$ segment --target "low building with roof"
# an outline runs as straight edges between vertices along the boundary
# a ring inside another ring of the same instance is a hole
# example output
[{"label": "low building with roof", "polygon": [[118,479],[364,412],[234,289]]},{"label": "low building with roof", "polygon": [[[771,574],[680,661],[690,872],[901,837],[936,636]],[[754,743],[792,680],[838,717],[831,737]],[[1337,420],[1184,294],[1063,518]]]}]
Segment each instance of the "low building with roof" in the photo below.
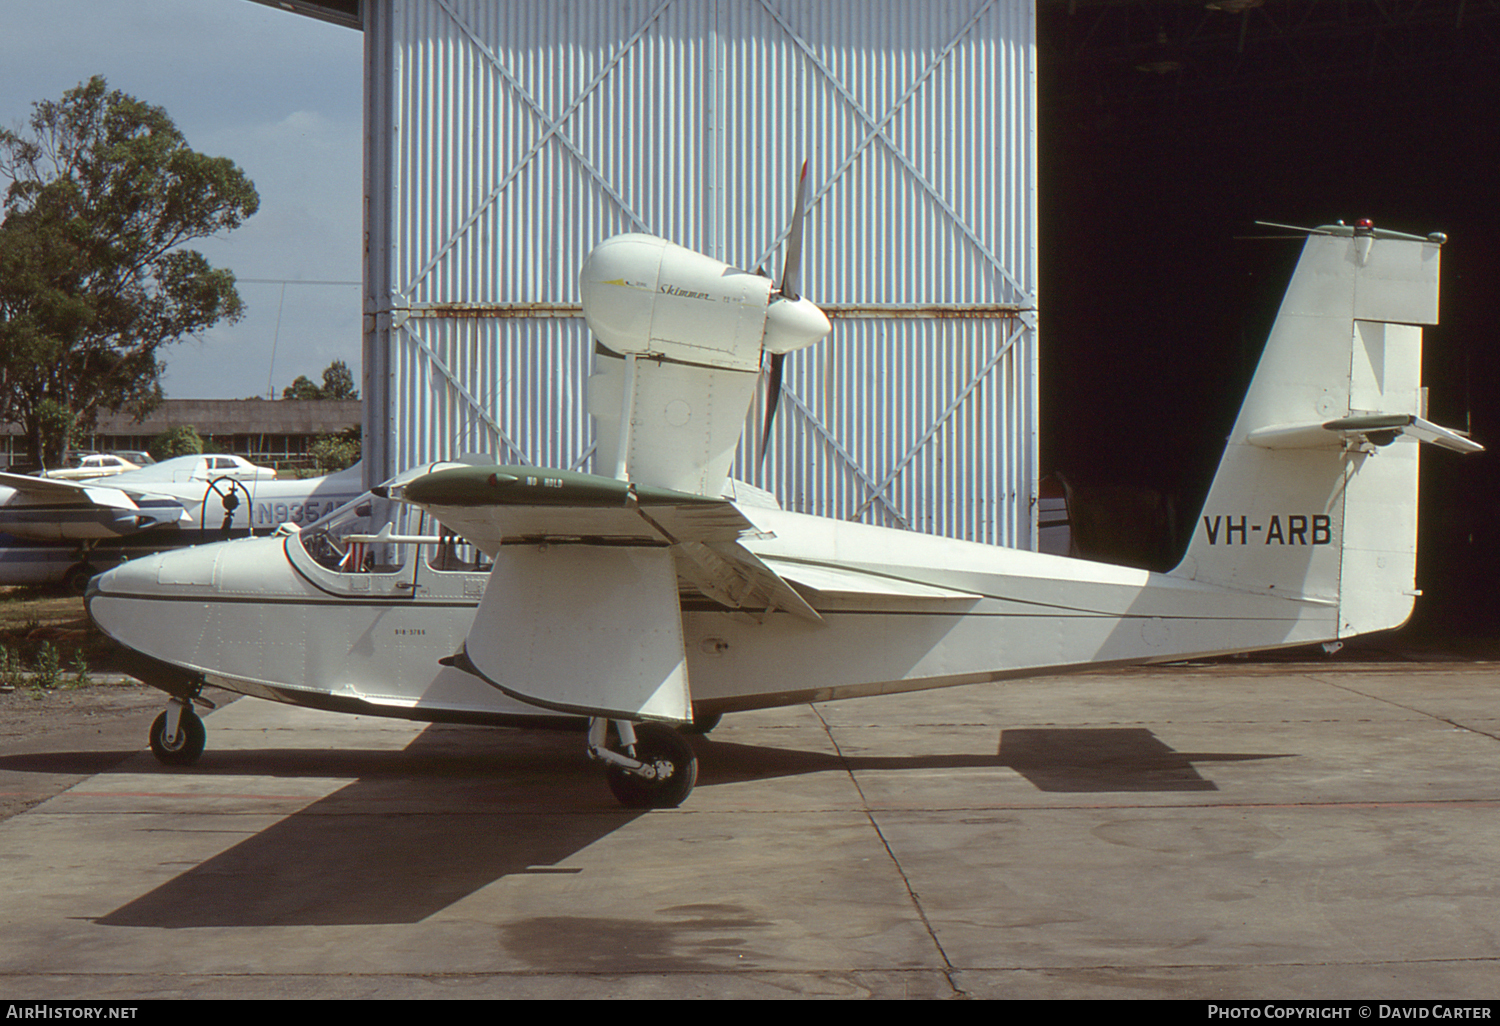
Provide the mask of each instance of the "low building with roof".
[{"label": "low building with roof", "polygon": [[[312,465],[309,449],[318,438],[342,433],[361,424],[361,400],[270,400],[253,398],[234,400],[210,399],[169,399],[139,423],[128,413],[101,413],[96,431],[79,442],[74,449],[99,452],[148,451],[153,440],[165,432],[190,425],[203,439],[207,449],[244,456],[256,463],[285,469]],[[20,425],[0,425],[0,465],[18,467],[26,461],[26,445]]]}]

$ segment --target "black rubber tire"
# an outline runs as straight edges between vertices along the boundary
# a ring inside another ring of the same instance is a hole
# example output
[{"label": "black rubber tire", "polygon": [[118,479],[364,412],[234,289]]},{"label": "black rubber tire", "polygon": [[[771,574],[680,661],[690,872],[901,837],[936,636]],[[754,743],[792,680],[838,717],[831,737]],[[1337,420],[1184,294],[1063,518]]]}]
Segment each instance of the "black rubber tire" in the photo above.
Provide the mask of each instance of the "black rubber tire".
[{"label": "black rubber tire", "polygon": [[181,766],[194,764],[203,753],[206,743],[206,731],[202,720],[190,709],[184,709],[180,715],[177,736],[169,739],[165,736],[167,715],[164,711],[153,723],[150,732],[150,746],[154,755],[161,763],[171,766]]},{"label": "black rubber tire", "polygon": [[98,568],[86,562],[81,562],[68,568],[63,577],[62,584],[65,591],[73,595],[82,595],[86,593],[89,582],[98,572]]},{"label": "black rubber tire", "polygon": [[614,766],[607,767],[607,778],[610,789],[621,805],[632,809],[671,808],[679,806],[691,792],[696,782],[698,761],[690,743],[677,731],[659,724],[643,723],[635,725],[636,743],[632,757],[642,762],[650,763],[660,759],[670,762],[674,768],[670,776],[660,780],[647,780]]}]

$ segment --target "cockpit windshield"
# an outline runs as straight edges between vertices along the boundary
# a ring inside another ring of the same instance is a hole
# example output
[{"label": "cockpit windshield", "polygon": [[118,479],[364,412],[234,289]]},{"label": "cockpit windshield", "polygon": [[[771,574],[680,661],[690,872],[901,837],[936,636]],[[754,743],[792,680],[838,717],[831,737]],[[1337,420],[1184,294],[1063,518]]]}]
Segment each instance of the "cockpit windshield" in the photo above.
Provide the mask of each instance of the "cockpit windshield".
[{"label": "cockpit windshield", "polygon": [[390,525],[387,535],[395,534],[395,519],[402,519],[403,505],[370,493],[366,493],[358,499],[342,507],[300,532],[297,537],[308,554],[321,565],[331,570],[347,573],[388,573],[400,570],[405,554],[396,550],[404,547],[362,540],[377,536],[383,527]]}]

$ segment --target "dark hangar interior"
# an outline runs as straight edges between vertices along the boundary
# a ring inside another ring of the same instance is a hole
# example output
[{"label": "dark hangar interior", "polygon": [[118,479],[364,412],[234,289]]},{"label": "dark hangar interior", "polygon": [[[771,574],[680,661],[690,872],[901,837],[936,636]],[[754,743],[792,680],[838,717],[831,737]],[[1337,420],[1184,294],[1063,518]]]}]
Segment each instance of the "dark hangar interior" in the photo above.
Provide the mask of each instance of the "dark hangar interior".
[{"label": "dark hangar interior", "polygon": [[1298,253],[1299,241],[1255,221],[1308,226],[1369,217],[1376,225],[1413,233],[1446,232],[1439,325],[1425,331],[1424,368],[1431,420],[1472,434],[1491,451],[1466,458],[1424,447],[1418,585],[1425,593],[1404,635],[1434,644],[1488,635],[1500,624],[1500,604],[1487,599],[1500,556],[1491,527],[1500,497],[1500,371],[1496,299],[1500,280],[1500,7],[1495,0],[1038,0],[1040,243],[1041,458],[1043,473],[1062,472],[1087,502],[1152,539],[1146,548],[1115,553],[1121,560],[1161,568],[1184,547]]}]

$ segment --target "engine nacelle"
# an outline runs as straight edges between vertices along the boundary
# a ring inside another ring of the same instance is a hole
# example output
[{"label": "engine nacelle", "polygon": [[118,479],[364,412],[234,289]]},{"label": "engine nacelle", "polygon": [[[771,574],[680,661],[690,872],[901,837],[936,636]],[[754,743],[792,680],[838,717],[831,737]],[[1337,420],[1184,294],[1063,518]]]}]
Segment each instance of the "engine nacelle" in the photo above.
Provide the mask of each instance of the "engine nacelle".
[{"label": "engine nacelle", "polygon": [[622,355],[650,356],[733,370],[759,370],[763,352],[785,353],[817,343],[832,330],[827,318],[810,300],[781,298],[768,278],[733,267],[660,238],[640,233],[611,237],[591,251],[580,272],[583,313],[592,332],[605,347]]},{"label": "engine nacelle", "polygon": [[831,331],[827,318],[811,301],[781,297],[768,278],[734,268],[660,238],[633,233],[608,239],[592,251],[579,274],[584,316],[601,346],[589,384],[588,407],[595,420],[594,473],[675,490],[716,496],[732,462],[758,382],[764,352],[779,354],[813,345]]}]

